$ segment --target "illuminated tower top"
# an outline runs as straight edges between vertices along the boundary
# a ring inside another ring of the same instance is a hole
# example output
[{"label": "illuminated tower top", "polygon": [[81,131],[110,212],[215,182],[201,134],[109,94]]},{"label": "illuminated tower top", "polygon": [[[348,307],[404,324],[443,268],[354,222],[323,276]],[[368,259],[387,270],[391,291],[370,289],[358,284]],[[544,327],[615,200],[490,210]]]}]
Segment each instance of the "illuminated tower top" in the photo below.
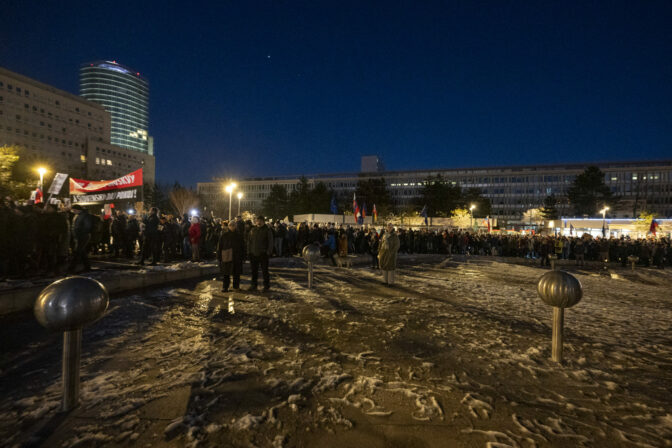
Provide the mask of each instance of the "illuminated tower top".
[{"label": "illuminated tower top", "polygon": [[152,138],[148,135],[149,117],[149,82],[134,70],[115,61],[98,61],[84,64],[80,67],[80,95],[88,100],[101,104],[111,114],[111,143],[121,147],[146,153],[153,154]]}]

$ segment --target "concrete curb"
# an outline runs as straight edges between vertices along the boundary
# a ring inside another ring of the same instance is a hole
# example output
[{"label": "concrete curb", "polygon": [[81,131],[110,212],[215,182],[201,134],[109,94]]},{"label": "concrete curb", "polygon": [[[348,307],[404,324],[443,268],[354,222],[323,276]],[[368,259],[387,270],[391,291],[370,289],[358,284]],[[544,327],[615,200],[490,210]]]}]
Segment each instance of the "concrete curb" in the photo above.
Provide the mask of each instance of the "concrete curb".
[{"label": "concrete curb", "polygon": [[[124,275],[112,276],[108,278],[97,278],[100,282],[104,284],[109,294],[113,294],[156,286],[161,284],[210,276],[219,272],[219,268],[215,266],[208,266],[181,270],[149,272],[141,274],[135,273]],[[39,294],[47,285],[31,287],[0,292],[0,315],[8,314],[32,309]]]}]

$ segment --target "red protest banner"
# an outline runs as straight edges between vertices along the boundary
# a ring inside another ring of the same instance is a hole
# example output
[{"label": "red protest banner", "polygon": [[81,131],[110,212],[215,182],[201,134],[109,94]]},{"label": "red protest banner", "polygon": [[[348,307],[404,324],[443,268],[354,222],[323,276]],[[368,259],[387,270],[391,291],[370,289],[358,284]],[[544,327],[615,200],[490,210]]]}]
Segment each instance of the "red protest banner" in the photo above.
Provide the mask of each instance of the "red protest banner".
[{"label": "red protest banner", "polygon": [[143,171],[142,168],[119,178],[112,180],[93,181],[87,180],[70,178],[70,195],[77,195],[101,192],[106,191],[123,189],[133,187],[143,187]]}]

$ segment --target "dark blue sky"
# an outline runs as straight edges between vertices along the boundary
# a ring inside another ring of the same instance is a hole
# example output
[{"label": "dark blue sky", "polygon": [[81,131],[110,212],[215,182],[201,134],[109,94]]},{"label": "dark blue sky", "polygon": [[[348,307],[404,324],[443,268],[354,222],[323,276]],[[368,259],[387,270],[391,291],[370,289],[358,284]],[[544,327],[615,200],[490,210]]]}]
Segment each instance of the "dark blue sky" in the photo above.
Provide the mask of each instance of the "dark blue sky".
[{"label": "dark blue sky", "polygon": [[150,1],[78,2],[4,0],[0,33],[0,66],[75,93],[78,89],[78,65],[89,60],[113,59],[139,70],[150,82],[150,134],[154,136],[159,181],[193,184],[219,175],[232,177],[358,171],[360,155],[379,154],[389,169],[401,169],[557,162],[672,158],[672,1],[479,1],[445,2],[415,1],[288,1],[154,2]]}]

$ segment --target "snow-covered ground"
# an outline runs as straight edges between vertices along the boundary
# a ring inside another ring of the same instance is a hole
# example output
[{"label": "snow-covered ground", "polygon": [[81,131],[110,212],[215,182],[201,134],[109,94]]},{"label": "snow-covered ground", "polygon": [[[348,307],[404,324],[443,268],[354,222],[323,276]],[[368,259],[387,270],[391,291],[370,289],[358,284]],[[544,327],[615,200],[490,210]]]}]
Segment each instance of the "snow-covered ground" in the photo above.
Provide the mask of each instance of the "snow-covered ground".
[{"label": "snow-covered ground", "polygon": [[[306,269],[295,259],[272,267],[272,293],[220,293],[220,282],[202,281],[193,288],[164,289],[114,300],[107,315],[84,333],[81,406],[52,432],[43,431],[44,446],[323,446],[591,447],[672,447],[672,277],[669,272],[651,270],[575,271],[584,288],[584,300],[565,312],[565,364],[560,366],[550,360],[551,310],[536,295],[536,282],[544,270],[477,257],[466,263],[433,256],[401,256],[397,287],[384,287],[377,272],[367,268],[339,269],[320,264],[316,270],[316,289],[306,290]],[[0,437],[9,447],[22,442],[59,408],[59,337],[50,335],[3,356],[0,413]]]}]

